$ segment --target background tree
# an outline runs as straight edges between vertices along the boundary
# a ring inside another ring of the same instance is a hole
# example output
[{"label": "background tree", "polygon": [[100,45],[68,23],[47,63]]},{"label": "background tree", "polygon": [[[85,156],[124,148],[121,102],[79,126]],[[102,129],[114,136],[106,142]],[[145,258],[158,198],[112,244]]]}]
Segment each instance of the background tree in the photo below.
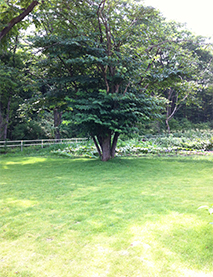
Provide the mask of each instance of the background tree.
[{"label": "background tree", "polygon": [[[169,122],[183,105],[187,103],[191,103],[196,101],[196,96],[202,87],[206,86],[207,76],[209,72],[208,67],[212,61],[212,57],[208,49],[204,49],[207,45],[205,41],[202,37],[196,37],[188,31],[183,29],[181,25],[174,22],[166,23],[163,27],[162,38],[164,37],[163,43],[158,43],[148,48],[156,51],[156,55],[151,60],[149,66],[148,76],[142,79],[143,82],[147,82],[147,90],[153,93],[163,96],[167,101],[165,116],[165,120],[168,131],[170,131]],[[206,76],[204,79],[204,72]]]},{"label": "background tree", "polygon": [[181,110],[178,111],[176,118],[180,120],[184,118],[189,120],[193,123],[210,122],[213,120],[212,103],[213,105],[212,98],[213,96],[212,91],[213,73],[212,75],[213,69],[213,58],[212,45],[207,43],[205,38],[201,37],[196,37],[194,40],[188,43],[187,47],[189,47],[194,54],[198,56],[197,69],[197,81],[199,85],[199,89],[197,90],[195,95],[191,95],[193,96],[187,102],[182,104]]},{"label": "background tree", "polygon": [[23,64],[21,59],[19,55],[15,53],[7,51],[9,52],[1,52],[0,55],[1,59],[0,64],[0,139],[7,140],[7,133],[8,127],[10,123],[10,116],[12,112],[12,108],[19,97],[21,90],[21,79]]}]

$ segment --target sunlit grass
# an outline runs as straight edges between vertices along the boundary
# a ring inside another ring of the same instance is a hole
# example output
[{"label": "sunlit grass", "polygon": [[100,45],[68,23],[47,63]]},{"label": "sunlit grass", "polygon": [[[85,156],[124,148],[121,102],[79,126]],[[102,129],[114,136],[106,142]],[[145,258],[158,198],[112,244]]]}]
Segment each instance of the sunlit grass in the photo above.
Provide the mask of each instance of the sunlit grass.
[{"label": "sunlit grass", "polygon": [[213,160],[212,156],[198,157],[192,157],[154,158],[117,158],[106,163],[93,159],[79,159],[31,157],[2,157],[0,163],[0,276],[5,277],[17,276],[21,277],[54,276],[62,277],[73,276],[169,276],[213,276],[213,225],[209,224],[213,219],[205,210],[198,210],[199,206],[213,204]]}]

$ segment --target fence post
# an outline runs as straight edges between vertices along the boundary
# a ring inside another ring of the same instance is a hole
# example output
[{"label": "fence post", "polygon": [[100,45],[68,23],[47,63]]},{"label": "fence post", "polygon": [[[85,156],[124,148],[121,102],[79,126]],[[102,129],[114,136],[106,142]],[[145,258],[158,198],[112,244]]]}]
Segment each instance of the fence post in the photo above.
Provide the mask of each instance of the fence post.
[{"label": "fence post", "polygon": [[23,151],[23,141],[21,141],[21,151]]},{"label": "fence post", "polygon": [[4,141],[4,147],[6,151],[7,145],[7,140]]},{"label": "fence post", "polygon": [[41,148],[43,148],[43,141],[42,139]]}]

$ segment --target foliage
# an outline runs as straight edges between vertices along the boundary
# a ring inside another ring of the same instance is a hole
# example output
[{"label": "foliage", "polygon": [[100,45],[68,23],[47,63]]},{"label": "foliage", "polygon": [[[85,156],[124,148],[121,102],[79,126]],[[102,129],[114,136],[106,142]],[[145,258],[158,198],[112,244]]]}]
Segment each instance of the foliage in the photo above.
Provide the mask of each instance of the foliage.
[{"label": "foliage", "polygon": [[[39,119],[37,116],[39,112],[39,109],[33,109],[31,104],[30,112],[26,113],[23,113],[23,107],[30,106],[30,102],[32,103],[33,96],[37,91],[35,80],[31,77],[31,73],[30,56],[26,49],[18,49],[18,42],[10,49],[0,51],[0,59],[1,57],[0,65],[0,139],[5,140],[9,138],[15,140],[13,139],[31,138],[35,135],[34,140],[39,136],[37,134],[40,123],[38,123]],[[18,137],[19,130],[18,132],[19,125],[22,130],[25,129],[24,133],[20,130],[21,137]],[[39,131],[39,135],[43,136],[44,132]],[[29,134],[30,131],[33,134]]]},{"label": "foliage", "polygon": [[127,93],[124,95],[120,94],[116,95],[112,94],[108,94],[105,92],[98,92],[90,93],[79,93],[77,99],[67,99],[70,103],[70,107],[73,109],[72,114],[75,114],[75,124],[83,125],[85,134],[89,134],[93,137],[94,136],[98,136],[100,132],[107,133],[110,129],[112,133],[127,134],[132,133],[137,130],[135,123],[138,121],[144,122],[145,121],[149,121],[152,115],[151,113],[158,112],[156,111],[160,110],[161,101],[148,96],[149,95],[139,95],[131,93]]},{"label": "foliage", "polygon": [[81,157],[79,156],[90,158],[96,158],[98,157],[98,153],[96,148],[92,142],[90,141],[91,142],[87,142],[86,145],[81,143],[76,144],[72,144],[62,149],[52,150],[51,152],[59,156],[70,157]]},{"label": "foliage", "polygon": [[[19,108],[17,103],[20,99],[20,95],[23,93],[21,77],[23,77],[22,68],[23,70],[23,64],[22,60],[21,55],[17,55],[12,52],[6,51],[0,51],[0,59],[1,57],[0,64],[0,139],[4,141],[7,137],[7,133],[8,125],[11,124],[10,118],[12,111]],[[13,105],[13,109],[11,108]]]},{"label": "foliage", "polygon": [[13,139],[16,140],[16,139],[21,140],[25,139],[26,140],[33,140],[41,138],[46,138],[46,135],[44,131],[38,122],[32,120],[28,122],[24,122],[17,124],[19,125],[14,126],[13,135]]},{"label": "foliage", "polygon": [[160,55],[158,63],[160,63],[162,68],[167,71],[173,69],[172,72],[173,75],[171,79],[165,79],[163,82],[167,84],[162,88],[157,88],[156,92],[164,96],[168,100],[167,103],[165,115],[165,120],[167,127],[169,133],[170,131],[170,126],[169,122],[184,105],[185,109],[187,110],[189,104],[199,105],[198,103],[200,95],[206,88],[212,78],[211,66],[212,62],[212,49],[208,45],[204,38],[193,36],[190,32],[178,29],[179,25],[172,23],[171,36],[174,37],[179,37],[180,33],[183,39],[177,45],[169,46],[171,47],[170,51],[163,49]]}]

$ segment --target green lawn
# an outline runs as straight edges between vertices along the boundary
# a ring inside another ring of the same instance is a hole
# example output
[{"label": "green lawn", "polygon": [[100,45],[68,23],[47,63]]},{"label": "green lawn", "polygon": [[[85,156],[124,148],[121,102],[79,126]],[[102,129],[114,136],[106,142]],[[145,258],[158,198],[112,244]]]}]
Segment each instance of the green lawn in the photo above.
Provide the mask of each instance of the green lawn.
[{"label": "green lawn", "polygon": [[0,277],[20,276],[43,277],[65,277],[74,276],[93,277],[116,276],[140,277],[153,276],[190,276],[197,277],[213,276],[213,225],[209,224],[213,219],[205,210],[197,210],[200,205],[209,205],[213,203],[213,156],[170,157],[117,158],[106,163],[93,159],[76,159],[44,157],[4,157],[0,156]]}]

